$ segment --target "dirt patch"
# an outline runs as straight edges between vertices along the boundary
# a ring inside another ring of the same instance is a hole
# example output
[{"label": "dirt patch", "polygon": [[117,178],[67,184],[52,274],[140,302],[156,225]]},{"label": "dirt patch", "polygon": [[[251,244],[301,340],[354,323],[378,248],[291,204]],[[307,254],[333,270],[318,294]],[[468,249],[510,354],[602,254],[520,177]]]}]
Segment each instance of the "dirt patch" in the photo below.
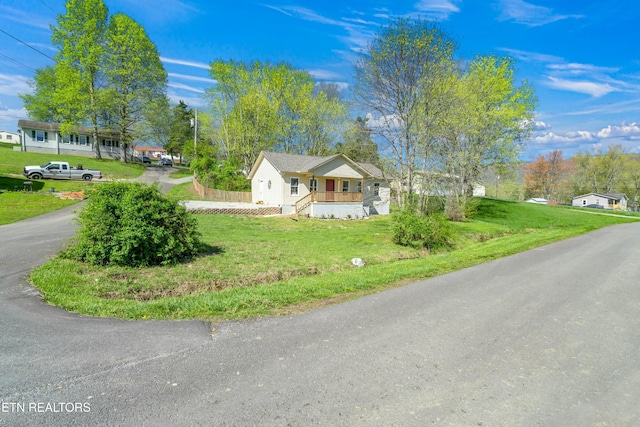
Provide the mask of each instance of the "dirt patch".
[{"label": "dirt patch", "polygon": [[59,197],[62,199],[69,199],[80,200],[84,199],[84,191],[79,191],[75,192],[61,192]]}]

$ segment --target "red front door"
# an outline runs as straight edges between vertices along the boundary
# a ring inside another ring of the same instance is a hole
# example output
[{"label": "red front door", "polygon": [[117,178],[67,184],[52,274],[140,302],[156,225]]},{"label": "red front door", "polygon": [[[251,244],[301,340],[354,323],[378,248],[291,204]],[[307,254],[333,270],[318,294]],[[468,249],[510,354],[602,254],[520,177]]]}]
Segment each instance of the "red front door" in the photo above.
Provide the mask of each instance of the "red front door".
[{"label": "red front door", "polygon": [[326,184],[327,200],[334,200],[334,196],[333,193],[335,190],[335,180],[331,179],[326,179]]}]

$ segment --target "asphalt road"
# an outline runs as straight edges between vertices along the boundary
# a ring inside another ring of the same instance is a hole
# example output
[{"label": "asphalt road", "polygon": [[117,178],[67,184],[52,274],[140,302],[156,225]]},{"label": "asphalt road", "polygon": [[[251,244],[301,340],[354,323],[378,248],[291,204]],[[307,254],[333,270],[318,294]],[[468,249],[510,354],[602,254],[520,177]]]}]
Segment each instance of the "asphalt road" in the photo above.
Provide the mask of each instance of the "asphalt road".
[{"label": "asphalt road", "polygon": [[621,225],[454,273],[300,315],[230,322],[210,326],[202,322],[126,321],[81,317],[44,304],[23,276],[58,249],[63,239],[73,235],[72,208],[0,228],[0,425],[219,426],[430,426],[640,426],[640,286],[640,224]]}]

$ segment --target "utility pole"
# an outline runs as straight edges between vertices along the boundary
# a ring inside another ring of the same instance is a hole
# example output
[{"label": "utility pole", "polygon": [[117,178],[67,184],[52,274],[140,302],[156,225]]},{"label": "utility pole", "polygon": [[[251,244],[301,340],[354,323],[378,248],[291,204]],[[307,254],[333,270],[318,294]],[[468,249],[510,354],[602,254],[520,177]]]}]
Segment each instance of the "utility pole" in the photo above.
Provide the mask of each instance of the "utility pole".
[{"label": "utility pole", "polygon": [[197,113],[197,109],[195,109],[195,119],[191,119],[191,127],[194,128],[194,157],[197,153],[197,130],[198,124]]}]

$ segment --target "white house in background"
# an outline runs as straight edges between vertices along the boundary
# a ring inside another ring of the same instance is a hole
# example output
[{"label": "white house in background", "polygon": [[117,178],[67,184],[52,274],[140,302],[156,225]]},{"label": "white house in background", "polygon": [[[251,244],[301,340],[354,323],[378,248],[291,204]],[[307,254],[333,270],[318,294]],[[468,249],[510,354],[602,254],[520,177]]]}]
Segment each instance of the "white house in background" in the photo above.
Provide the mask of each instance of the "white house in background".
[{"label": "white house in background", "polygon": [[388,214],[390,202],[390,187],[381,170],[371,164],[354,162],[343,154],[327,156],[307,156],[263,151],[259,155],[248,176],[251,181],[252,202],[273,206],[281,206],[283,214],[296,213],[305,214],[312,217],[339,218],[360,218],[375,214]]},{"label": "white house in background", "polygon": [[5,143],[20,144],[20,139],[19,134],[7,131],[1,130],[0,131],[0,141],[1,143]]},{"label": "white house in background", "polygon": [[610,194],[589,193],[584,195],[573,197],[572,202],[572,206],[591,207],[600,207],[604,209],[627,210],[627,198],[625,194],[620,193]]},{"label": "white house in background", "polygon": [[94,157],[95,153],[95,143],[100,144],[101,155],[105,157],[121,158],[120,144],[116,132],[100,131],[98,135],[98,142],[94,141],[92,129],[84,127],[76,127],[72,133],[64,135],[60,133],[60,123],[49,123],[26,120],[18,120],[18,127],[21,134],[21,151],[72,155]]},{"label": "white house in background", "polygon": [[[412,192],[419,195],[421,191],[423,191],[430,196],[446,196],[450,194],[452,185],[457,185],[457,181],[459,181],[459,177],[443,173],[437,172],[428,172],[425,176],[420,172],[416,172],[413,178]],[[478,183],[472,183],[473,191],[472,195],[475,197],[486,197],[486,190],[485,186]],[[426,175],[426,184],[425,182],[426,191],[422,189],[423,185],[423,180]]]}]

